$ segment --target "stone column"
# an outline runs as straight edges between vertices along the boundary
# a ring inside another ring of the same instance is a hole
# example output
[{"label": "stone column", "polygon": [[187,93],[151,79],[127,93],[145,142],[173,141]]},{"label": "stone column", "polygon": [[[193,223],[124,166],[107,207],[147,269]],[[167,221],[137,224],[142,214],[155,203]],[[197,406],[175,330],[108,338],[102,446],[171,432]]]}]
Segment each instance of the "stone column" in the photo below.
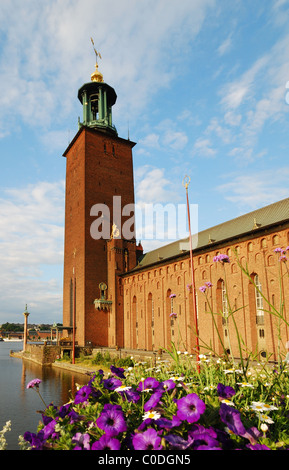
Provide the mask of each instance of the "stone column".
[{"label": "stone column", "polygon": [[27,350],[26,349],[27,342],[28,330],[28,318],[29,314],[27,310],[27,304],[25,310],[23,314],[25,318],[24,323],[24,332],[23,347],[23,351]]}]

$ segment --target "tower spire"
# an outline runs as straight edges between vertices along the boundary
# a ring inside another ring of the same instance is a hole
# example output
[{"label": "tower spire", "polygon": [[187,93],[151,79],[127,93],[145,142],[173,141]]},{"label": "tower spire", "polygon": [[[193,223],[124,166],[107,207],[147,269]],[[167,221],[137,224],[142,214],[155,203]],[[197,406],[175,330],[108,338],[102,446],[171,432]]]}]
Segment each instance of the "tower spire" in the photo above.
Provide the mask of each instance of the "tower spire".
[{"label": "tower spire", "polygon": [[91,40],[96,57],[95,71],[91,74],[91,81],[99,82],[103,82],[103,76],[99,70],[98,69],[98,56],[100,59],[102,58],[100,52],[95,49],[94,42],[91,36]]},{"label": "tower spire", "polygon": [[114,89],[106,83],[104,83],[103,76],[98,69],[98,58],[101,58],[101,54],[95,49],[92,37],[91,40],[96,57],[95,71],[91,75],[91,80],[89,83],[85,83],[78,91],[78,97],[83,107],[83,122],[79,122],[79,127],[84,126],[97,129],[111,133],[117,134],[116,129],[112,123],[112,106],[116,103],[117,96]]}]

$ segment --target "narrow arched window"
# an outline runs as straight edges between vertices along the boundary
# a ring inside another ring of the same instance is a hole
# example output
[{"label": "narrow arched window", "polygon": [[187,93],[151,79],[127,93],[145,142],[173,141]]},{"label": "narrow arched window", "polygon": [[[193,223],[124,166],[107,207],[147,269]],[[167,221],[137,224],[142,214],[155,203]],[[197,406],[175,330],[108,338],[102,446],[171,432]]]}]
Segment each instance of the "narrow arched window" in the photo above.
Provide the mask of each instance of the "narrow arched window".
[{"label": "narrow arched window", "polygon": [[259,324],[264,324],[264,316],[263,303],[262,290],[262,286],[258,275],[256,274],[254,278],[255,288],[256,311],[256,323]]}]

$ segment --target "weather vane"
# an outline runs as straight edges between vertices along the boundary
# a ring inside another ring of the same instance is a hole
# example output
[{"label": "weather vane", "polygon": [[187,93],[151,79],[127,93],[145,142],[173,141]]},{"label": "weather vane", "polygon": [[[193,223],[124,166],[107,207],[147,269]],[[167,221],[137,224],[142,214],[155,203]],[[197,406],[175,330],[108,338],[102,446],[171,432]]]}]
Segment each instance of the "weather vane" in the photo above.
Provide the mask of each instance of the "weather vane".
[{"label": "weather vane", "polygon": [[187,190],[191,180],[189,176],[188,175],[184,175],[186,176],[184,177],[182,183],[183,185],[186,189]]},{"label": "weather vane", "polygon": [[98,56],[100,59],[102,58],[100,52],[96,51],[94,44],[94,42],[91,36],[91,40],[95,54],[96,54],[96,63],[97,61]]}]

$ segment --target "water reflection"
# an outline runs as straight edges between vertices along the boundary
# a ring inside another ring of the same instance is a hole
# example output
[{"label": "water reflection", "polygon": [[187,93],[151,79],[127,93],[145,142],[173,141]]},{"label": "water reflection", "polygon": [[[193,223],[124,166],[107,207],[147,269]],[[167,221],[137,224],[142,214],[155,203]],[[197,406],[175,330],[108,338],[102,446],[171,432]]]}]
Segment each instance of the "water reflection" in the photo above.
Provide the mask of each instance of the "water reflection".
[{"label": "water reflection", "polygon": [[57,406],[59,406],[69,401],[70,397],[76,393],[77,384],[82,385],[86,384],[90,378],[86,375],[80,374],[52,367],[43,367],[35,363],[10,356],[10,350],[22,350],[22,343],[16,343],[10,344],[2,341],[0,344],[0,430],[6,422],[11,419],[12,430],[6,434],[6,439],[8,443],[8,450],[18,449],[18,436],[26,431],[35,432],[41,417],[39,412],[43,411],[44,405],[35,390],[26,388],[27,384],[34,378],[38,378],[42,380],[40,387],[40,391],[44,401],[48,405],[52,403]]}]

